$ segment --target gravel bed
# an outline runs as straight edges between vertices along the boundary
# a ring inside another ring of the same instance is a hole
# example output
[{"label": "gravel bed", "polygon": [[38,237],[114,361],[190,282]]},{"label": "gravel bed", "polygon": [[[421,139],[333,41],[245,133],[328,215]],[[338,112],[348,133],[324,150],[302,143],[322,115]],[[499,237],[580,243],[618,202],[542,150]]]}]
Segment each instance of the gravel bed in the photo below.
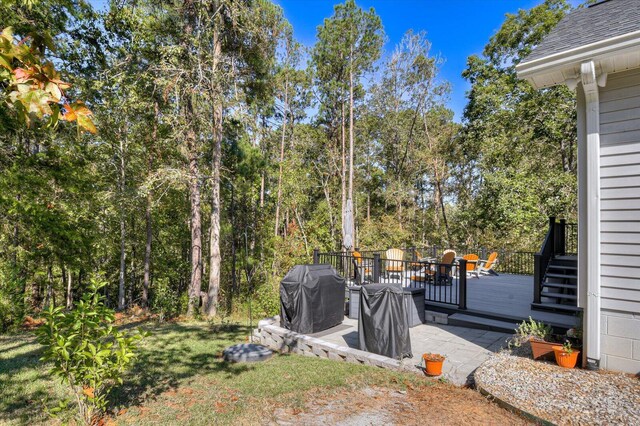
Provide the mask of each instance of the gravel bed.
[{"label": "gravel bed", "polygon": [[613,424],[640,425],[640,379],[620,373],[590,371],[578,369],[565,369],[554,364],[511,355],[507,350],[492,356],[475,371],[475,380],[477,385],[501,400],[540,418],[559,425],[608,425]]}]

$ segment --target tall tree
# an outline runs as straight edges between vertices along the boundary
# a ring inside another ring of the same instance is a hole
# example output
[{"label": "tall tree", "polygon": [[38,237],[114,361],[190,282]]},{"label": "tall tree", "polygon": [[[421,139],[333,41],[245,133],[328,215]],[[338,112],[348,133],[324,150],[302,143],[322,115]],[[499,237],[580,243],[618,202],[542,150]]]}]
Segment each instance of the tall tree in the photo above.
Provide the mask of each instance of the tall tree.
[{"label": "tall tree", "polygon": [[[373,8],[366,12],[357,6],[354,0],[347,0],[344,4],[336,5],[333,16],[325,20],[322,26],[318,27],[318,41],[314,47],[313,58],[321,93],[326,100],[337,99],[339,103],[339,120],[341,125],[342,167],[342,220],[345,220],[346,199],[353,200],[354,162],[355,139],[354,127],[355,103],[354,92],[360,88],[360,80],[363,74],[372,70],[374,64],[380,56],[384,37],[381,21]],[[345,191],[346,177],[344,124],[346,97],[344,92],[348,90],[349,114],[349,157],[348,190]],[[337,122],[338,109],[329,107],[323,103],[330,122]],[[349,233],[355,235],[354,228]],[[337,133],[332,128],[331,133]]]},{"label": "tall tree", "polygon": [[575,187],[576,183],[576,135],[575,94],[563,86],[536,92],[529,83],[516,78],[515,67],[571,8],[564,0],[547,0],[532,9],[508,15],[503,25],[486,46],[483,57],[471,56],[463,74],[472,85],[464,115],[464,131],[458,147],[460,155],[470,167],[462,165],[459,170],[464,172],[465,186],[472,189],[469,200],[459,199],[464,203],[457,221],[471,232],[476,243],[495,244],[499,241],[514,248],[533,249],[543,237],[540,233],[547,216],[556,215],[575,217],[576,211]]}]

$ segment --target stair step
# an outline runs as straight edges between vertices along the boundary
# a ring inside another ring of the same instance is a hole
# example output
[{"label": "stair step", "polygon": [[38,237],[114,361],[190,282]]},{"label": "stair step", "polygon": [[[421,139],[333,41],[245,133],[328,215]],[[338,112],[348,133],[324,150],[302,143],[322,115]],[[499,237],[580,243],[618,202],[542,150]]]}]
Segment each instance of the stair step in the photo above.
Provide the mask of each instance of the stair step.
[{"label": "stair step", "polygon": [[549,292],[545,293],[544,292],[540,294],[543,297],[557,298],[571,300],[577,300],[577,296],[576,295],[572,295],[560,293]]},{"label": "stair step", "polygon": [[530,308],[537,310],[557,311],[572,312],[579,312],[583,309],[576,306],[559,304],[551,303],[532,303]]},{"label": "stair step", "polygon": [[546,276],[548,278],[553,278],[572,279],[577,279],[577,275],[569,274],[549,273],[547,273]]},{"label": "stair step", "polygon": [[573,270],[577,270],[577,266],[571,266],[558,264],[554,264],[553,261],[548,265],[549,269],[560,269]]},{"label": "stair step", "polygon": [[572,289],[576,290],[578,285],[574,284],[564,284],[558,283],[544,282],[542,285],[543,289],[545,287],[559,288]]},{"label": "stair step", "polygon": [[448,324],[453,325],[471,328],[482,329],[501,332],[512,333],[518,327],[518,323],[514,322],[503,321],[481,317],[458,313],[448,316]]}]

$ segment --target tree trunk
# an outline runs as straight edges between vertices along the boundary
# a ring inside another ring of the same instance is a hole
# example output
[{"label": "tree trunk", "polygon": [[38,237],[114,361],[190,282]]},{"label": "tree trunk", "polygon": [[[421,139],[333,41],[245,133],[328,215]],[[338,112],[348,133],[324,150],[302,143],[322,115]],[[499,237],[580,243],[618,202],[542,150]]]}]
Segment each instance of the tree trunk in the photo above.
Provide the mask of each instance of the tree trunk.
[{"label": "tree trunk", "polygon": [[354,175],[354,146],[355,142],[354,137],[354,109],[353,86],[353,46],[351,46],[350,65],[350,86],[349,84],[350,92],[350,100],[349,133],[350,131],[349,140],[349,193],[348,198],[351,200],[353,208],[353,217],[351,223],[351,227],[350,231],[352,236],[352,240],[355,244],[356,238],[355,231],[356,209],[355,207],[356,203],[353,197]]},{"label": "tree trunk", "polygon": [[126,233],[125,214],[123,198],[124,198],[125,186],[125,165],[124,150],[125,150],[123,137],[121,135],[120,140],[120,180],[119,184],[120,196],[120,258],[119,281],[118,299],[117,308],[119,310],[123,310],[125,306],[125,282],[126,256],[125,245]]},{"label": "tree trunk", "polygon": [[[141,305],[146,309],[148,305],[150,282],[151,253],[152,251],[152,217],[151,213],[153,197],[152,191],[150,188],[146,198],[145,218],[146,240],[145,245],[144,266],[143,287]],[[147,176],[151,175],[153,168],[154,153],[153,152],[157,143],[157,137],[159,109],[157,99],[154,103],[154,117],[152,134],[152,138],[147,151],[148,158],[147,165]]]},{"label": "tree trunk", "polygon": [[[347,193],[346,161],[346,146],[345,123],[345,106],[343,101],[341,107],[342,112],[341,117],[341,163],[342,167],[341,172],[341,203],[341,220],[340,225],[342,228],[345,220]],[[342,241],[340,242],[340,246],[342,246],[344,239],[344,230],[342,229],[340,233],[342,237]]]},{"label": "tree trunk", "polygon": [[193,316],[197,305],[199,301],[202,281],[202,244],[201,213],[200,209],[201,199],[199,179],[198,156],[196,148],[196,135],[193,129],[188,129],[187,135],[189,154],[189,187],[190,209],[191,247],[191,272],[190,283],[188,293],[188,303],[187,316]]},{"label": "tree trunk", "polygon": [[72,283],[73,270],[69,270],[67,275],[66,273],[66,281],[67,279],[66,286],[67,289],[66,294],[66,309],[68,310],[72,309],[73,305]]},{"label": "tree trunk", "polygon": [[[222,99],[217,99],[220,94],[217,86],[214,85],[211,89],[214,100],[212,115],[213,149],[211,165],[212,180],[211,185],[210,241],[209,258],[209,283],[204,310],[207,317],[211,317],[216,316],[219,302],[221,255],[220,250],[220,173],[222,152],[221,148],[223,133],[223,108]],[[221,58],[222,50],[222,41],[217,34],[214,34],[213,45],[213,56],[212,71],[216,73],[218,62]]]},{"label": "tree trunk", "polygon": [[284,100],[282,124],[282,132],[280,148],[279,173],[278,178],[277,200],[275,218],[275,229],[274,236],[278,237],[279,229],[279,220],[281,203],[282,191],[282,179],[284,155],[284,150],[286,135],[286,129],[288,105],[288,81],[289,80],[285,79],[284,94]]},{"label": "tree trunk", "polygon": [[[47,272],[47,284],[46,295],[43,307],[43,309],[47,309],[49,306],[53,297],[53,276],[52,267],[48,265]],[[55,307],[55,303],[54,301],[54,305]]]}]

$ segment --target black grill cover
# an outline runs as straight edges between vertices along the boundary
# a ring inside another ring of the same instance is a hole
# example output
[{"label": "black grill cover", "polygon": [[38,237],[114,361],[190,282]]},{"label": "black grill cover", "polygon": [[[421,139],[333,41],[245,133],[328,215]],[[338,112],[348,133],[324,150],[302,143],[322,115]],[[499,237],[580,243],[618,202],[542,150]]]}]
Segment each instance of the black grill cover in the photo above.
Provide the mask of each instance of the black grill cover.
[{"label": "black grill cover", "polygon": [[398,284],[370,284],[361,286],[358,325],[359,342],[361,350],[397,359],[412,357],[408,320],[403,301],[403,288]]},{"label": "black grill cover", "polygon": [[344,318],[345,294],[345,279],[339,275],[331,265],[295,265],[287,274],[280,283],[281,325],[290,330],[305,334],[319,332],[335,326],[341,324]]}]

